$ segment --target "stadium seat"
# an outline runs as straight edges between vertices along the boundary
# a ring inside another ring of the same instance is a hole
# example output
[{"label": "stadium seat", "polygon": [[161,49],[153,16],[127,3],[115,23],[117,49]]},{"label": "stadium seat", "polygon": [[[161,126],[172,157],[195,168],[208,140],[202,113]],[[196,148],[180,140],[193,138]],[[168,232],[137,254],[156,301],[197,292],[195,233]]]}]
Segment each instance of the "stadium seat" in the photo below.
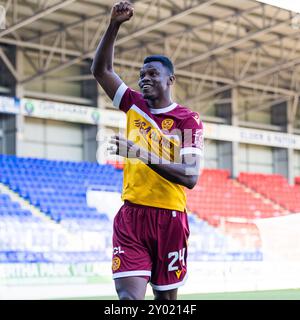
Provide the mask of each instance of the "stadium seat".
[{"label": "stadium seat", "polygon": [[[270,199],[282,207],[290,211],[295,213],[300,211],[300,188],[296,185],[289,185],[287,179],[281,175],[271,174],[261,174],[245,173],[241,173],[238,178],[239,181],[257,192],[261,193],[266,197]],[[298,181],[296,177],[295,182]]]},{"label": "stadium seat", "polygon": [[220,218],[244,218],[248,219],[272,217],[282,214],[284,210],[280,208],[275,209],[273,204],[268,202],[267,203],[260,197],[256,197],[254,192],[247,192],[247,190],[235,180],[229,178],[230,174],[228,170],[204,169],[199,179],[198,183],[193,190],[187,190],[188,208],[193,212],[213,225],[216,226],[220,223]]},{"label": "stadium seat", "polygon": [[[97,234],[100,240],[105,231],[111,238],[111,226],[109,216],[104,212],[100,212],[87,206],[86,197],[86,192],[91,187],[106,191],[121,192],[123,179],[121,167],[117,167],[113,164],[100,165],[96,163],[61,161],[55,161],[40,159],[0,155],[0,178],[1,182],[17,193],[51,219],[53,224],[58,224],[73,235],[78,235],[82,240],[85,234]],[[268,196],[261,197],[243,187],[244,182],[231,179],[229,170],[205,169],[202,173],[198,183],[193,190],[187,190],[188,210],[197,215],[189,214],[190,228],[200,236],[199,243],[194,243],[190,250],[191,257],[200,260],[228,260],[233,261],[261,259],[261,253],[258,248],[259,240],[250,222],[243,224],[242,229],[249,231],[252,239],[245,241],[243,233],[236,229],[238,224],[227,224],[233,219],[249,219],[270,217],[282,214],[283,208],[274,209],[274,204],[263,200]],[[7,194],[0,194],[0,220],[5,226],[5,231],[0,234],[0,261],[21,262],[64,262],[99,261],[111,258],[106,251],[105,239],[102,250],[95,252],[93,248],[95,242],[86,247],[86,251],[70,251],[65,249],[66,240],[62,240],[61,245],[55,252],[51,249],[53,230],[48,224],[21,207],[18,203],[13,203]],[[25,230],[31,230],[33,238],[30,246],[23,241]],[[228,250],[224,253],[224,244],[228,245]],[[251,243],[251,248],[246,248],[245,243]],[[278,187],[281,178],[278,177]]]},{"label": "stadium seat", "polygon": [[[2,156],[0,160],[1,164],[0,174],[1,182],[5,184],[12,190],[16,192],[22,197],[38,208],[47,215],[57,222],[73,217],[81,220],[87,217],[88,219],[93,215],[97,215],[96,211],[88,208],[85,199],[87,189],[91,186],[97,186],[102,187],[104,191],[120,192],[122,185],[122,173],[120,167],[116,168],[112,165],[99,165],[95,163],[64,161],[52,161],[43,159],[21,158],[13,156]],[[72,210],[72,215],[68,212]]]}]

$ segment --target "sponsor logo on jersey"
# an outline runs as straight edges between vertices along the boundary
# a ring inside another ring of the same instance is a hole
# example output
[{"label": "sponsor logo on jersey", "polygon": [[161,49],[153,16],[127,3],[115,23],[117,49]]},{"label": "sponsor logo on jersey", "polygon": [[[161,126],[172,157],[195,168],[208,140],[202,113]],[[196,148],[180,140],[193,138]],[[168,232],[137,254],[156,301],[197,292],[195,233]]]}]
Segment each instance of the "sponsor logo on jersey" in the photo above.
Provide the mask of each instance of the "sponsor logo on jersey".
[{"label": "sponsor logo on jersey", "polygon": [[[174,149],[174,136],[171,140],[167,135],[161,134],[161,132],[157,129],[152,128],[151,126],[147,126],[147,124],[144,120],[136,119],[138,120],[134,120],[134,123],[135,127],[139,128],[139,132],[147,139],[148,143],[152,144],[153,142],[158,144],[160,148],[161,147],[164,147],[168,149]],[[168,130],[173,126],[174,122],[172,119],[165,119],[162,124],[164,130]]]},{"label": "sponsor logo on jersey", "polygon": [[147,123],[138,119],[139,120],[134,120],[135,125],[138,129],[139,128],[140,133],[147,135],[151,130],[151,126],[148,126],[147,128]]}]

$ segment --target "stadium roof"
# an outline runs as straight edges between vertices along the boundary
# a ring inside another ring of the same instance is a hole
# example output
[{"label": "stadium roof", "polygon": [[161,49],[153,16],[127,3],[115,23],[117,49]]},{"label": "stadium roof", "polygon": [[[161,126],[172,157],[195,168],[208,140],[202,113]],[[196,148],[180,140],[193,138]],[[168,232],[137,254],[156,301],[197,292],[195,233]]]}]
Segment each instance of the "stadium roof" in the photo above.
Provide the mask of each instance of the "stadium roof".
[{"label": "stadium roof", "polygon": [[[144,57],[149,54],[159,53],[169,55],[175,64],[177,79],[175,94],[177,100],[209,116],[215,104],[226,103],[230,98],[227,93],[229,89],[237,88],[240,112],[252,110],[269,111],[272,104],[287,101],[291,103],[291,118],[295,119],[298,111],[300,75],[300,18],[296,13],[253,0],[137,0],[133,1],[135,8],[135,15],[133,20],[122,27],[117,42],[115,63],[117,70],[130,85],[136,85],[138,72]],[[0,57],[21,84],[27,85],[43,79],[54,81],[83,81],[92,78],[88,72],[62,77],[61,72],[75,65],[90,65],[97,44],[107,25],[113,0],[16,0],[6,1],[7,13],[6,29],[0,31]],[[12,66],[3,45],[11,44],[21,48],[27,61],[31,67],[27,73],[22,75]]]},{"label": "stadium roof", "polygon": [[293,0],[256,0],[258,1],[275,6],[279,7],[280,8],[293,11],[299,13],[300,11],[300,3],[296,2]]}]

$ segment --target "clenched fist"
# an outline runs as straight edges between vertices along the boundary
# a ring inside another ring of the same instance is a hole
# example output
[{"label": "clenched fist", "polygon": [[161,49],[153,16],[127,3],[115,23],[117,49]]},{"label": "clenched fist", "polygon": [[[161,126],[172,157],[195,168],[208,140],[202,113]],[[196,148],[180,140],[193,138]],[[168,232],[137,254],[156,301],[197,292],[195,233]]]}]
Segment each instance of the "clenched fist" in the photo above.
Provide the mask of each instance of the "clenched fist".
[{"label": "clenched fist", "polygon": [[132,4],[126,1],[122,1],[117,3],[113,6],[111,13],[111,21],[114,22],[120,23],[120,24],[126,21],[130,20],[133,15],[134,11]]}]

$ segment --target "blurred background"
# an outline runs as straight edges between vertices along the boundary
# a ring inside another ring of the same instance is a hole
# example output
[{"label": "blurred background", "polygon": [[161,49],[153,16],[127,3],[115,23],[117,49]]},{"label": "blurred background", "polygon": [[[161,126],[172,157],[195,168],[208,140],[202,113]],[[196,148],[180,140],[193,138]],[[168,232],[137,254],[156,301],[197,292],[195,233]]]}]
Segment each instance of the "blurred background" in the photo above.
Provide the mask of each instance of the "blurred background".
[{"label": "blurred background", "polygon": [[[123,25],[116,43],[115,70],[129,86],[136,89],[139,72],[144,57],[151,54],[165,54],[174,61],[177,80],[172,93],[175,101],[199,112],[205,131],[205,153],[204,166],[197,186],[187,193],[191,235],[189,245],[189,279],[180,292],[182,296],[197,299],[208,297],[247,297],[239,292],[248,292],[248,297],[276,297],[276,292],[281,296],[300,298],[300,235],[300,123],[299,100],[300,68],[300,6],[295,1],[213,0],[135,0],[135,15],[131,22]],[[106,138],[115,132],[124,132],[125,115],[116,110],[91,75],[90,68],[95,49],[108,23],[114,1],[106,0],[0,0],[1,16],[0,27],[0,299],[116,298],[111,273],[111,255],[112,219],[121,205],[122,174],[123,164],[105,153]]]}]

